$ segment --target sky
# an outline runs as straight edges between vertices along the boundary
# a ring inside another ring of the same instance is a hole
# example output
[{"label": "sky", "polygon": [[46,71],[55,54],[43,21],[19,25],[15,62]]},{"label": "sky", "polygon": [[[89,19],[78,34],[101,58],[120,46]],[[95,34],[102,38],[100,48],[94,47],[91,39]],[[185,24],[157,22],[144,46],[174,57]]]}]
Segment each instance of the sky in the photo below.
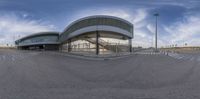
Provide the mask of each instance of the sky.
[{"label": "sky", "polygon": [[124,19],[134,24],[134,31],[133,46],[152,47],[155,43],[154,44],[155,28],[155,16],[152,15],[157,12],[161,15],[158,18],[158,47],[168,47],[174,45],[181,46],[185,46],[186,42],[188,46],[200,46],[200,0],[0,0],[0,45],[12,44],[17,39],[24,36],[39,32],[52,31],[56,31],[61,32],[72,22],[80,18],[93,15],[107,15],[119,17]]}]

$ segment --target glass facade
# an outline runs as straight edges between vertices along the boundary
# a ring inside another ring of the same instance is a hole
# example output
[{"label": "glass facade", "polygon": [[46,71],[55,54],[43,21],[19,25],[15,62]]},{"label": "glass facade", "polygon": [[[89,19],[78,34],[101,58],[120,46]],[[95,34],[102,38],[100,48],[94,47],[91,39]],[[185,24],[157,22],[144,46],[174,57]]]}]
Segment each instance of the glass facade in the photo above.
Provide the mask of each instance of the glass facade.
[{"label": "glass facade", "polygon": [[[73,53],[87,55],[87,54],[89,55],[93,55],[97,53],[95,53],[96,51],[96,38],[88,38],[83,40],[79,39],[75,40],[70,43],[72,44],[67,43],[63,44],[62,47],[62,51],[65,52],[69,52]],[[128,40],[124,40],[108,38],[99,38],[99,45],[100,43],[99,50],[99,54],[106,54],[121,53],[125,53],[129,52],[130,48],[129,49],[129,44]],[[70,46],[70,51],[69,49]]]}]

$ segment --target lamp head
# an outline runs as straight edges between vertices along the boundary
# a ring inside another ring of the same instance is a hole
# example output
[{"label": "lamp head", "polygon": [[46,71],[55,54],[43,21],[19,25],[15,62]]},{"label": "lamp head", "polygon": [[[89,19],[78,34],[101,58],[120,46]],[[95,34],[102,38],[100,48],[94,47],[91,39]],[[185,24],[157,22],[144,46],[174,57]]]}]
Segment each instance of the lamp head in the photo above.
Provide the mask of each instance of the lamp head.
[{"label": "lamp head", "polygon": [[154,16],[159,16],[159,13],[155,13]]}]

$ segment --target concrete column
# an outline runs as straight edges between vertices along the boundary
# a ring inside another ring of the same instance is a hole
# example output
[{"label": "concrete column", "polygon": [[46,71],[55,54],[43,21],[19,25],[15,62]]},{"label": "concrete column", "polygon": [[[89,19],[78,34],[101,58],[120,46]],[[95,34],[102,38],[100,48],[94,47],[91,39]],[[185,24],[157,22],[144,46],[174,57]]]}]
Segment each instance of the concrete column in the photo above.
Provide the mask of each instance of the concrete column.
[{"label": "concrete column", "polygon": [[99,31],[97,29],[96,34],[96,55],[99,55]]},{"label": "concrete column", "polygon": [[78,42],[78,51],[80,51],[80,44]]},{"label": "concrete column", "polygon": [[71,39],[69,39],[68,44],[68,52],[71,52],[71,46],[72,48],[71,43]]},{"label": "concrete column", "polygon": [[89,45],[89,51],[91,51],[90,46],[90,42]]},{"label": "concrete column", "polygon": [[129,39],[129,51],[132,52],[132,39]]},{"label": "concrete column", "polygon": [[63,50],[63,45],[59,45],[61,53]]}]

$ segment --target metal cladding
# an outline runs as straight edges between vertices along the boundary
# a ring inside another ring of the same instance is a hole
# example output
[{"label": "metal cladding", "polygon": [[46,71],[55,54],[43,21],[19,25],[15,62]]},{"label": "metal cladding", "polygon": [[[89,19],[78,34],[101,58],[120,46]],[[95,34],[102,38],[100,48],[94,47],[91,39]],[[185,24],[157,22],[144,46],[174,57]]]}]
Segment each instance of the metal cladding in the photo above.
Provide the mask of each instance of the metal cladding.
[{"label": "metal cladding", "polygon": [[116,17],[110,16],[98,15],[96,16],[91,16],[79,19],[80,20],[75,21],[68,26],[61,34],[59,38],[60,38],[59,41],[62,42],[66,42],[67,40],[80,35],[90,32],[101,31],[110,32],[118,34],[125,36],[129,38],[133,38],[133,24],[123,19]]},{"label": "metal cladding", "polygon": [[16,40],[15,43],[17,46],[25,46],[32,45],[47,44],[58,44],[58,40],[59,34],[58,32],[39,32],[41,33],[32,34],[34,35],[29,35],[20,39]]}]

